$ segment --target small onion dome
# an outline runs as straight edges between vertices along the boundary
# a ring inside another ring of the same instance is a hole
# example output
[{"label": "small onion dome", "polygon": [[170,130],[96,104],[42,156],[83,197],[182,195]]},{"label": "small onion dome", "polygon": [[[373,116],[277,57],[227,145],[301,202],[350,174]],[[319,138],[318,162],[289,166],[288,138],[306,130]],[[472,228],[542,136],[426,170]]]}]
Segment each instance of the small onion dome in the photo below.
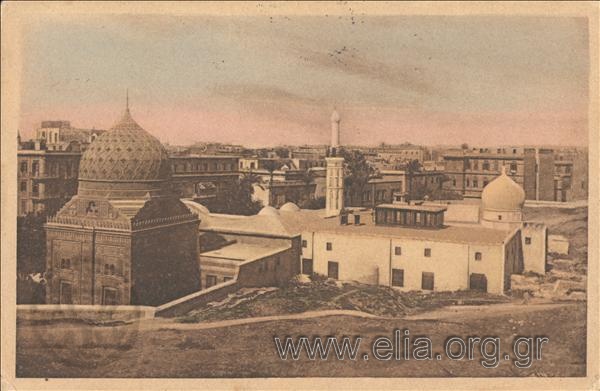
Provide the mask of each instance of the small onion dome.
[{"label": "small onion dome", "polygon": [[521,210],[525,201],[525,193],[522,187],[506,175],[505,169],[503,167],[501,175],[499,176],[491,182],[483,189],[481,197],[482,207],[484,210],[505,211],[514,211]]},{"label": "small onion dome", "polygon": [[258,215],[263,216],[279,216],[279,212],[274,207],[270,206],[265,206],[259,211]]},{"label": "small onion dome", "polygon": [[288,202],[286,203],[280,207],[280,211],[289,212],[296,212],[300,211],[300,208],[295,204],[291,202]]},{"label": "small onion dome", "polygon": [[339,113],[338,114],[337,110],[334,110],[331,116],[331,122],[340,122],[341,119]]}]

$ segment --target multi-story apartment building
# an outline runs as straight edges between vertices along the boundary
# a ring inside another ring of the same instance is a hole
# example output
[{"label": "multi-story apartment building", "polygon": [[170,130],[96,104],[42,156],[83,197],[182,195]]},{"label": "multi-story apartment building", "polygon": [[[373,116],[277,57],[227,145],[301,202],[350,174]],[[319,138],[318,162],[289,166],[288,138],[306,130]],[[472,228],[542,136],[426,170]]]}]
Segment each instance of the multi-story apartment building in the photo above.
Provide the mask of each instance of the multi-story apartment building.
[{"label": "multi-story apartment building", "polygon": [[33,148],[19,150],[17,155],[18,165],[17,175],[18,179],[18,215],[23,216],[31,213],[38,214],[43,213],[52,214],[59,210],[77,191],[78,166],[81,155],[81,151],[71,151],[47,150],[43,142],[36,141]]},{"label": "multi-story apartment building", "polygon": [[82,151],[94,140],[106,130],[73,128],[69,121],[59,120],[53,121],[42,121],[40,126],[36,131],[36,140],[44,141],[47,149],[53,151],[60,151],[69,149],[73,149],[72,144],[78,144]]},{"label": "multi-story apartment building", "polygon": [[588,193],[588,157],[587,150],[582,148],[564,148],[555,151],[554,158],[554,200],[559,201],[566,201],[587,199]]},{"label": "multi-story apartment building", "polygon": [[[580,179],[578,183],[579,188],[583,180],[585,189],[572,190],[571,159],[558,160],[560,155],[564,158],[566,154],[562,153],[557,155],[553,149],[547,148],[521,147],[498,147],[494,148],[455,149],[446,151],[443,156],[446,173],[450,180],[444,184],[448,188],[458,192],[467,198],[480,198],[484,187],[505,168],[508,175],[525,190],[526,199],[530,200],[551,201],[568,201],[587,197],[587,179]],[[582,152],[578,159],[578,177],[587,178],[587,163],[587,159]]]},{"label": "multi-story apartment building", "polygon": [[392,203],[399,197],[411,199],[415,199],[420,198],[420,193],[441,190],[445,176],[443,172],[433,171],[420,171],[409,173],[404,170],[381,170],[378,175],[369,179],[361,194],[352,194],[350,189],[346,189],[345,196],[345,204],[349,206],[358,207],[374,207],[380,204]]},{"label": "multi-story apartment building", "polygon": [[18,145],[18,191],[17,195],[18,203],[18,215],[22,216],[32,213],[38,214],[42,213],[53,214],[69,200],[77,191],[77,182],[79,161],[82,153],[93,140],[104,132],[104,130],[71,128],[70,121],[42,121],[40,126],[36,131],[36,139],[22,142],[19,136]]},{"label": "multi-story apartment building", "polygon": [[311,160],[315,160],[324,159],[327,153],[327,146],[323,145],[306,145],[304,146],[295,146],[290,148],[290,158],[307,159]]},{"label": "multi-story apartment building", "polygon": [[172,154],[170,157],[172,172],[172,185],[174,190],[179,194],[180,198],[186,198],[195,200],[202,203],[210,209],[211,205],[221,193],[227,189],[228,185],[236,181],[239,177],[239,157],[235,156],[221,155],[195,155],[191,154],[177,155]]}]

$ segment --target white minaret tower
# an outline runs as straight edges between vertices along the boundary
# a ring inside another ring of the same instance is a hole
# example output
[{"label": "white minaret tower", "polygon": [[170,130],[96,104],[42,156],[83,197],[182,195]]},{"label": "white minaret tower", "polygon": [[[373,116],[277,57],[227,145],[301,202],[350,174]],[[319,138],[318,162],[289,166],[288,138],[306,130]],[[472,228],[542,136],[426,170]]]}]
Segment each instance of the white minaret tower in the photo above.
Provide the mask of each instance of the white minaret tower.
[{"label": "white minaret tower", "polygon": [[331,117],[331,142],[328,155],[326,159],[327,164],[326,187],[326,217],[338,216],[343,208],[344,202],[344,184],[343,165],[344,161],[343,157],[338,157],[337,154],[339,146],[340,126],[341,119],[337,111],[334,110]]}]

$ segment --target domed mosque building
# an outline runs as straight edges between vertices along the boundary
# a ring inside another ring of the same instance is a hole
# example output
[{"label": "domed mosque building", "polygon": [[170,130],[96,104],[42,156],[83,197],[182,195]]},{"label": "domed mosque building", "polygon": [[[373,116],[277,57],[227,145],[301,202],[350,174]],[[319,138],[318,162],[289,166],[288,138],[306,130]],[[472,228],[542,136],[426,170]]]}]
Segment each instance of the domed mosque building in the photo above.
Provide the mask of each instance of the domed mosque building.
[{"label": "domed mosque building", "polygon": [[81,158],[77,193],[54,217],[50,217],[45,227],[47,235],[47,304],[53,304],[158,305],[198,290],[200,278],[197,260],[197,234],[199,223],[198,216],[187,208],[170,190],[171,170],[168,155],[160,141],[142,128],[132,117],[128,105],[122,118],[109,130],[93,141]]}]

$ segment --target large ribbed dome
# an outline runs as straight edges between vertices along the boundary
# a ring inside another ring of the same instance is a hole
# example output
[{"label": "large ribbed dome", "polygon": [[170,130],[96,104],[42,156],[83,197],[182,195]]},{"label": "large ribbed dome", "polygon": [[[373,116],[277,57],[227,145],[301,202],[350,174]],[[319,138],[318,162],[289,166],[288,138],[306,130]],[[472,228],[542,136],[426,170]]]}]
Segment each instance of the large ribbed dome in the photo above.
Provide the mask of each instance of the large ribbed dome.
[{"label": "large ribbed dome", "polygon": [[483,210],[502,211],[518,211],[522,209],[525,201],[525,193],[522,187],[506,175],[504,168],[503,167],[502,174],[492,181],[483,189],[481,197]]},{"label": "large ribbed dome", "polygon": [[170,161],[166,151],[158,139],[147,132],[132,119],[128,107],[121,120],[91,143],[87,150],[82,155],[79,168],[79,185],[78,192],[80,196],[96,197],[100,196],[112,199],[126,199],[159,196],[164,195],[168,191],[171,174]]},{"label": "large ribbed dome", "polygon": [[140,127],[133,119],[128,108],[121,120],[108,131],[104,133],[95,140],[84,153],[80,161],[79,174],[79,180],[130,182],[166,180],[170,178],[170,165],[167,153],[159,140]]}]

